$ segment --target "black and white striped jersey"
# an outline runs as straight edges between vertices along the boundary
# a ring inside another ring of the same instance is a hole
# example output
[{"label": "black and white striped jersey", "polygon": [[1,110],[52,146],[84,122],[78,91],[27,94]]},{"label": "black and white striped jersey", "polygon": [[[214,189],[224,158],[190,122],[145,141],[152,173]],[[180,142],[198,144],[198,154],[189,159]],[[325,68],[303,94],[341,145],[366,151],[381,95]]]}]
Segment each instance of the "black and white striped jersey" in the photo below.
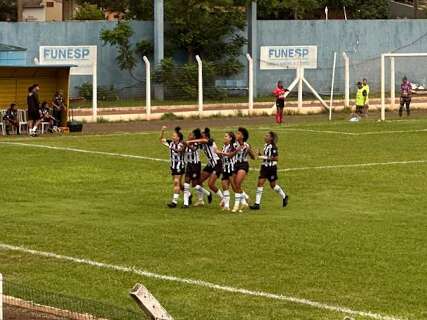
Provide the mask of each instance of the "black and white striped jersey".
[{"label": "black and white striped jersey", "polygon": [[166,144],[168,147],[170,151],[170,164],[172,169],[181,170],[185,168],[184,155],[184,145],[182,142],[176,143],[171,140],[166,140]]},{"label": "black and white striped jersey", "polygon": [[200,155],[199,151],[200,149],[200,145],[196,143],[192,144],[186,145],[184,159],[186,164],[190,164],[188,163],[195,164],[200,163]]},{"label": "black and white striped jersey", "polygon": [[209,139],[207,144],[203,144],[202,147],[203,150],[208,160],[208,162],[209,166],[214,167],[216,166],[220,158],[216,152],[217,148],[215,141],[213,139]]},{"label": "black and white striped jersey", "polygon": [[[234,156],[230,157],[223,155],[222,157],[223,167],[223,171],[230,174],[234,172],[235,157]],[[222,153],[230,153],[234,151],[235,150],[233,145],[229,144],[230,145],[224,145],[222,151]]]},{"label": "black and white striped jersey", "polygon": [[235,150],[236,149],[240,149],[235,155],[235,162],[238,163],[248,162],[248,156],[250,148],[250,146],[248,143],[244,142],[243,145],[240,145],[237,141],[234,145]]},{"label": "black and white striped jersey", "polygon": [[264,152],[263,152],[265,159],[263,159],[263,161],[262,166],[269,167],[277,166],[277,161],[270,160],[278,156],[278,151],[277,146],[276,146],[272,144],[265,144],[264,147]]}]

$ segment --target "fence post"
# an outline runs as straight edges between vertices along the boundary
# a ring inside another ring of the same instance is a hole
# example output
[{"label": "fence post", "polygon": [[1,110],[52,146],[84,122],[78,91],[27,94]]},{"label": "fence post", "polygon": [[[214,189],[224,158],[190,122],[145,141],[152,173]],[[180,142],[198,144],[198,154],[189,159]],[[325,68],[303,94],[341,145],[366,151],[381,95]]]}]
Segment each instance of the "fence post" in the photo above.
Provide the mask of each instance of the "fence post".
[{"label": "fence post", "polygon": [[381,56],[381,120],[384,121],[385,121],[385,56],[383,53]]},{"label": "fence post", "polygon": [[333,101],[334,91],[335,76],[336,62],[337,58],[337,54],[338,53],[334,52],[333,66],[332,77],[331,92],[329,110],[329,120],[332,120]]},{"label": "fence post", "polygon": [[202,61],[199,55],[196,55],[196,59],[198,64],[198,106],[199,116],[202,116],[203,110],[203,66]]},{"label": "fence post", "polygon": [[144,55],[143,59],[145,63],[146,71],[146,116],[147,120],[150,120],[151,118],[151,67],[149,59],[145,56]]},{"label": "fence post", "polygon": [[391,108],[394,109],[395,105],[395,59],[396,58],[392,57],[390,59],[390,67],[391,81],[390,86],[391,84]]},{"label": "fence post", "polygon": [[248,77],[248,89],[249,101],[248,103],[249,115],[252,115],[254,106],[254,75],[253,64],[253,60],[250,54],[248,53],[246,56],[249,64],[248,69],[249,72]]},{"label": "fence post", "polygon": [[298,76],[299,80],[298,85],[298,111],[301,112],[303,107],[303,85],[304,71],[304,67],[300,64],[297,70],[298,70]]},{"label": "fence post", "polygon": [[344,66],[345,90],[345,100],[344,105],[347,109],[350,105],[350,85],[349,66],[349,59],[348,55],[344,52],[343,53],[344,62]]},{"label": "fence post", "polygon": [[0,274],[0,320],[3,320],[3,277],[1,273]]}]

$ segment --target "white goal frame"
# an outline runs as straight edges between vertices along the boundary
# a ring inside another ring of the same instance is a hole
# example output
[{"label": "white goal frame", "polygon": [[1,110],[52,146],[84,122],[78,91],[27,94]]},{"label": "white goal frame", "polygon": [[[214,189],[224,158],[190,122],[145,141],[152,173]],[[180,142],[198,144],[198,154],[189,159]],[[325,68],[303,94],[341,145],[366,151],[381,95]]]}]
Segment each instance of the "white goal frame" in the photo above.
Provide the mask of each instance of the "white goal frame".
[{"label": "white goal frame", "polygon": [[390,103],[391,107],[394,108],[395,106],[395,86],[396,82],[395,75],[395,58],[404,57],[427,57],[427,53],[387,53],[381,55],[381,121],[385,121],[386,96],[385,95],[385,64],[386,58],[390,58]]}]

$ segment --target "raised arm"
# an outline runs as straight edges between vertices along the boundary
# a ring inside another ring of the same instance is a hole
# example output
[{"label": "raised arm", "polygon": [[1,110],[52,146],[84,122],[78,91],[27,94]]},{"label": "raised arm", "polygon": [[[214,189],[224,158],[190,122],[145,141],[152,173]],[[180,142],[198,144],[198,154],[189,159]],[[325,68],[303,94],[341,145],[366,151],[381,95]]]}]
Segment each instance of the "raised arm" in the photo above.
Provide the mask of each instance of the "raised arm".
[{"label": "raised arm", "polygon": [[165,126],[164,125],[161,129],[161,131],[159,139],[160,143],[165,146],[169,147],[169,145],[167,143],[166,139],[164,138],[165,130],[168,128]]},{"label": "raised arm", "polygon": [[200,139],[198,139],[190,140],[186,141],[186,144],[192,144],[196,143],[203,144],[208,144],[209,140],[204,138]]}]

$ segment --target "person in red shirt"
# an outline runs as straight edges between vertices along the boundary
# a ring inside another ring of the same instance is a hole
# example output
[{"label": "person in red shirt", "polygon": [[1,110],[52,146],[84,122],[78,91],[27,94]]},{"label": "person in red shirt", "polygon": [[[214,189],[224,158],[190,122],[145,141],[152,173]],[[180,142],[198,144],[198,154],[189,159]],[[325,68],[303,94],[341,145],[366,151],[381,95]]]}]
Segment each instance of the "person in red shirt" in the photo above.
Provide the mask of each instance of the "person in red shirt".
[{"label": "person in red shirt", "polygon": [[273,94],[276,98],[276,109],[277,107],[276,116],[276,123],[281,124],[283,120],[283,112],[285,104],[285,95],[288,90],[283,87],[283,85],[282,81],[278,81],[276,88],[273,90]]}]

